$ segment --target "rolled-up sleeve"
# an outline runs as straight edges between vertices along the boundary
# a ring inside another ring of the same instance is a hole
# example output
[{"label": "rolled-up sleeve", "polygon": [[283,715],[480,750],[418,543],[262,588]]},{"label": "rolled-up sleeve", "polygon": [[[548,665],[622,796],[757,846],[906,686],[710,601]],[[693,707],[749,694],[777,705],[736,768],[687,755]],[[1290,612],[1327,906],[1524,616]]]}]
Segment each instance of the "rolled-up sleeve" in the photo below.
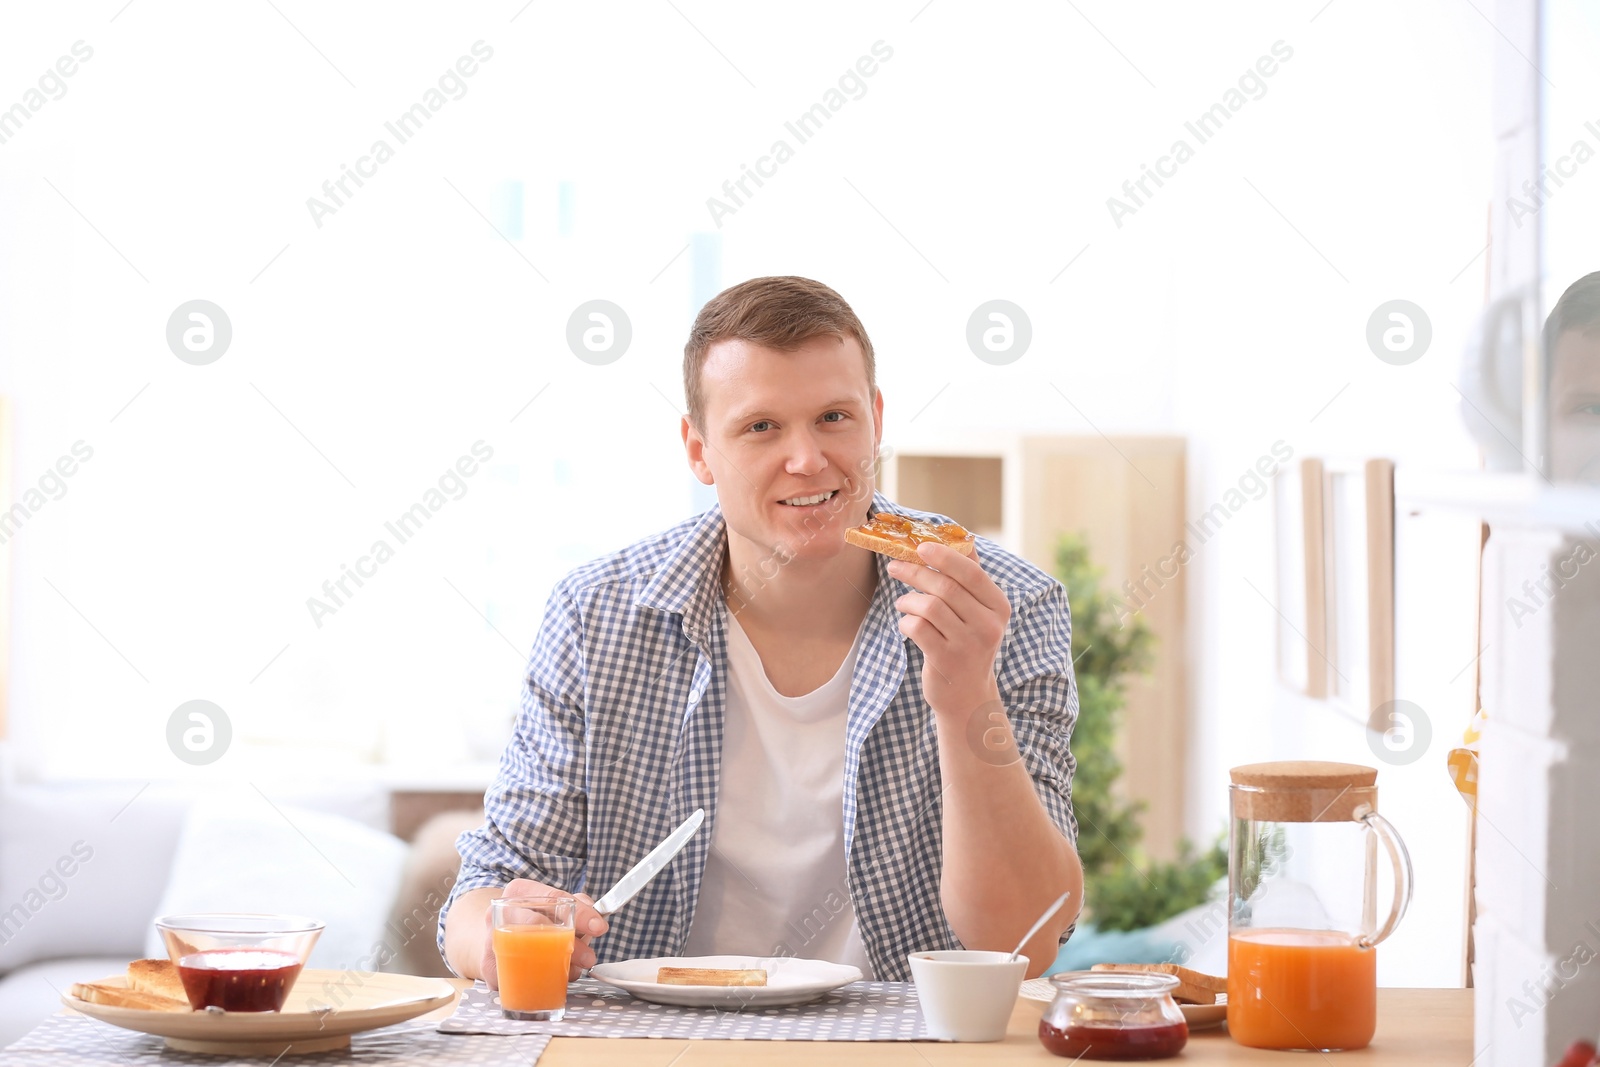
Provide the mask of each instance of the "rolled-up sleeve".
[{"label": "rolled-up sleeve", "polygon": [[[1072,803],[1072,783],[1077,764],[1069,746],[1080,706],[1071,650],[1071,615],[1065,588],[1055,582],[1020,606],[1015,606],[1006,644],[1002,649],[996,681],[1022,758],[1044,808],[1053,822],[1076,848],[1078,826]],[[1076,922],[1063,931],[1059,941],[1064,944],[1075,932]]]},{"label": "rolled-up sleeve", "polygon": [[559,585],[549,600],[530,658],[513,738],[504,751],[496,776],[485,795],[485,824],[457,838],[462,865],[448,900],[440,911],[437,938],[442,956],[445,924],[451,907],[460,894],[485,887],[500,887],[517,878],[528,878],[575,892],[581,887],[587,859],[587,814],[584,693],[586,684],[581,621],[569,595]]},{"label": "rolled-up sleeve", "polygon": [[1076,846],[1078,827],[1072,804],[1072,783],[1076,764],[1069,745],[1080,707],[1072,660],[1070,611],[1065,590],[1059,583],[1054,583],[1013,610],[1013,619],[997,672],[998,687],[1021,755],[1047,813],[1064,835]]}]

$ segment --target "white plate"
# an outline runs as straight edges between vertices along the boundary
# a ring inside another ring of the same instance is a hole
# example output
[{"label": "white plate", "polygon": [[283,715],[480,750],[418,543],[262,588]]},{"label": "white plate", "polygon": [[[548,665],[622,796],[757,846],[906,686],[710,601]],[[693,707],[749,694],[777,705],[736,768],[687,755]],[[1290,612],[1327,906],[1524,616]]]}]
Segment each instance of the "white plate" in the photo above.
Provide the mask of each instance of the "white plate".
[{"label": "white plate", "polygon": [[[348,1047],[349,1035],[403,1022],[452,1002],[457,990],[444,980],[394,974],[304,969],[289,993],[282,1012],[164,1012],[89,1003],[65,993],[61,999],[68,1007],[115,1026],[164,1037],[168,1046],[176,1050],[239,1055],[283,1053],[289,1045],[296,1054]],[[105,984],[126,985],[123,975],[99,980]]]},{"label": "white plate", "polygon": [[[829,962],[796,958],[719,955],[699,957],[670,957],[623,961],[591,967],[589,975],[601,982],[624,990],[640,1000],[669,1005],[738,1010],[747,1006],[775,1006],[807,1003],[863,977],[858,968]],[[663,985],[656,982],[659,967],[677,967],[731,969],[766,969],[769,983],[762,987],[736,987]]]}]

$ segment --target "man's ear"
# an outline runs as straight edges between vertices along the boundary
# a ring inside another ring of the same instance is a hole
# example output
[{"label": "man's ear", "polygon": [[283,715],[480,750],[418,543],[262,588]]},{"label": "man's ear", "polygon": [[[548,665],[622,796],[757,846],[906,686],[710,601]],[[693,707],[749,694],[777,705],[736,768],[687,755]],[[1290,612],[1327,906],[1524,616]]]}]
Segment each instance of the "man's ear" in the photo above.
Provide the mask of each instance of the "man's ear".
[{"label": "man's ear", "polygon": [[688,417],[684,416],[681,420],[681,434],[684,444],[689,467],[698,480],[707,485],[714,485],[714,475],[705,460],[705,441]]}]

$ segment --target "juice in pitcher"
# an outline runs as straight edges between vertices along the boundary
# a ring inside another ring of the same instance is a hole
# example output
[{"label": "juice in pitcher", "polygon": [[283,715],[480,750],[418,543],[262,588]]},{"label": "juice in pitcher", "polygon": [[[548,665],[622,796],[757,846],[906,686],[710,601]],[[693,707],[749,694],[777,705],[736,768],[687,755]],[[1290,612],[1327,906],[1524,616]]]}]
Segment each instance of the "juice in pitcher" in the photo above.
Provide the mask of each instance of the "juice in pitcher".
[{"label": "juice in pitcher", "polygon": [[1289,761],[1240,766],[1232,769],[1229,871],[1229,950],[1227,1018],[1230,1036],[1241,1045],[1265,1049],[1304,1050],[1351,1050],[1369,1047],[1377,1030],[1377,945],[1392,935],[1410,903],[1412,878],[1409,856],[1397,832],[1377,811],[1376,769],[1322,761]]},{"label": "juice in pitcher", "polygon": [[1376,948],[1362,948],[1354,936],[1336,931],[1267,928],[1236,931],[1229,939],[1228,995],[1228,1029],[1235,1041],[1246,1046],[1277,1049],[1359,1049],[1370,1043],[1376,1027]]}]

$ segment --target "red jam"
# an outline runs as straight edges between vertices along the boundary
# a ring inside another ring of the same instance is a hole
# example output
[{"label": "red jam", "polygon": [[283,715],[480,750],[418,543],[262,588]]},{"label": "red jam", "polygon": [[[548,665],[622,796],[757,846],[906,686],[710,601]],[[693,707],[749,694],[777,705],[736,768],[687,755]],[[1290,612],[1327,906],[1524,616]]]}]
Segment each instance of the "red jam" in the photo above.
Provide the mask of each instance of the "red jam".
[{"label": "red jam", "polygon": [[1071,1026],[1061,1029],[1041,1021],[1038,1035],[1045,1048],[1058,1056],[1097,1060],[1129,1061],[1162,1059],[1177,1055],[1187,1044],[1188,1025],[1183,1021],[1158,1025],[1123,1028],[1086,1026]]},{"label": "red jam", "polygon": [[178,970],[192,1008],[198,1010],[213,1006],[229,1011],[244,1012],[280,1011],[303,966],[297,956],[278,951],[257,949],[215,949],[182,957],[178,962]]}]

